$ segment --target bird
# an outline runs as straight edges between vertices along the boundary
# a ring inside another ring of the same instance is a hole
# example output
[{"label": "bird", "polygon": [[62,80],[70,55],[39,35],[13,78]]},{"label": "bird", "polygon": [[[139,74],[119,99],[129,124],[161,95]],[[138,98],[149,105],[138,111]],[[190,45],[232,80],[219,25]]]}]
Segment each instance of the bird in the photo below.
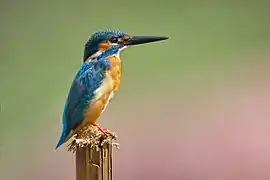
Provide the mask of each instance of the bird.
[{"label": "bird", "polygon": [[91,36],[88,39],[84,47],[83,62],[76,74],[72,82],[64,107],[62,118],[62,132],[56,147],[56,149],[63,144],[80,131],[83,127],[90,125],[97,127],[103,134],[110,133],[107,129],[102,128],[98,125],[97,121],[115,95],[119,87],[121,78],[122,66],[122,62],[120,58],[120,52],[129,47],[142,44],[164,40],[168,39],[168,37],[162,36],[132,36],[124,32],[117,30],[102,30],[96,32]]}]

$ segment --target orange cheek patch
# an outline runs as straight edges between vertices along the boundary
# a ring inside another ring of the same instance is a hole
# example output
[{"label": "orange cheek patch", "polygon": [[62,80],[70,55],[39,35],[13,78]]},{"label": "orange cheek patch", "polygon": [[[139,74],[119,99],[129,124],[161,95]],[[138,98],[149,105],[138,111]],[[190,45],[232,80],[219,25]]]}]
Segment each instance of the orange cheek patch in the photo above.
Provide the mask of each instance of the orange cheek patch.
[{"label": "orange cheek patch", "polygon": [[99,45],[99,49],[100,51],[104,51],[108,49],[111,45],[109,42],[104,42]]}]

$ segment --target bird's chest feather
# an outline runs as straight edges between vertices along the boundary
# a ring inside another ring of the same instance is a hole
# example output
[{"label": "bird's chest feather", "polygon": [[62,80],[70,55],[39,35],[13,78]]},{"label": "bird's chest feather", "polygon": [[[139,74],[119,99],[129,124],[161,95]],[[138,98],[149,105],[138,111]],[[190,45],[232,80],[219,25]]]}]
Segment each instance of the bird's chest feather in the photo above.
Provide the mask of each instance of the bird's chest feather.
[{"label": "bird's chest feather", "polygon": [[114,92],[118,90],[120,84],[121,76],[121,60],[118,58],[114,56],[109,56],[111,57],[108,57],[110,61],[110,63],[112,67],[111,69],[107,70],[108,77],[109,75],[110,77],[108,78],[111,78],[113,86],[113,90]]},{"label": "bird's chest feather", "polygon": [[111,93],[115,93],[118,89],[120,84],[121,74],[121,60],[114,56],[110,56],[109,58],[108,56],[111,66],[111,68],[106,70],[106,72],[104,78],[104,79],[101,85],[95,92],[95,98],[93,99],[98,99],[102,96],[108,97]]},{"label": "bird's chest feather", "polygon": [[104,111],[114,96],[115,93],[118,89],[120,84],[121,72],[121,60],[114,56],[109,56],[111,57],[108,57],[110,61],[111,67],[110,69],[107,69],[105,74],[104,79],[100,87],[96,89],[94,93],[94,97],[91,102],[90,106],[89,104],[89,109],[87,114],[96,114],[96,116]]}]

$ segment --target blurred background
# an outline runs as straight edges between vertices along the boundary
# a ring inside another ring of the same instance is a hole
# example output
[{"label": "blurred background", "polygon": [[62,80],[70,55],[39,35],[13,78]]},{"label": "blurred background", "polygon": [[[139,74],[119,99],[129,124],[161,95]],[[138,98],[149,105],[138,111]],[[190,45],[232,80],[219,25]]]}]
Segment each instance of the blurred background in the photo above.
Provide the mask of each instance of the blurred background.
[{"label": "blurred background", "polygon": [[88,37],[97,30],[110,29],[118,29],[133,35],[158,35],[171,37],[168,41],[139,46],[127,50],[122,53],[123,67],[123,77],[120,90],[113,101],[100,120],[100,125],[118,133],[121,150],[114,153],[114,180],[162,180],[166,179],[185,180],[270,180],[270,83],[269,79],[270,75],[270,1],[264,0],[196,1],[185,0],[149,1],[138,0],[134,1],[115,0],[111,1],[92,1],[88,0],[72,1],[49,0],[45,1],[33,0],[1,0],[0,9],[1,38],[0,49],[0,100],[1,104],[0,125],[0,180],[39,180],[58,179],[75,180],[74,154],[66,152],[66,144],[56,151],[55,147],[61,132],[61,120],[64,102],[75,74],[82,62],[83,48]]}]

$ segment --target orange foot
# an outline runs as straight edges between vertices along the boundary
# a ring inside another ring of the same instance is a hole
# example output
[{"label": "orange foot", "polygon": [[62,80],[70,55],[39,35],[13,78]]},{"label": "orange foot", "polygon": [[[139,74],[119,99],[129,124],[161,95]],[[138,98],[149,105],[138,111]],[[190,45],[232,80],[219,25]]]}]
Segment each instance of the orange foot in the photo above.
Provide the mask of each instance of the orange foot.
[{"label": "orange foot", "polygon": [[96,123],[92,123],[90,124],[98,128],[103,134],[108,135],[106,134],[111,134],[111,132],[107,129],[101,127]]}]

